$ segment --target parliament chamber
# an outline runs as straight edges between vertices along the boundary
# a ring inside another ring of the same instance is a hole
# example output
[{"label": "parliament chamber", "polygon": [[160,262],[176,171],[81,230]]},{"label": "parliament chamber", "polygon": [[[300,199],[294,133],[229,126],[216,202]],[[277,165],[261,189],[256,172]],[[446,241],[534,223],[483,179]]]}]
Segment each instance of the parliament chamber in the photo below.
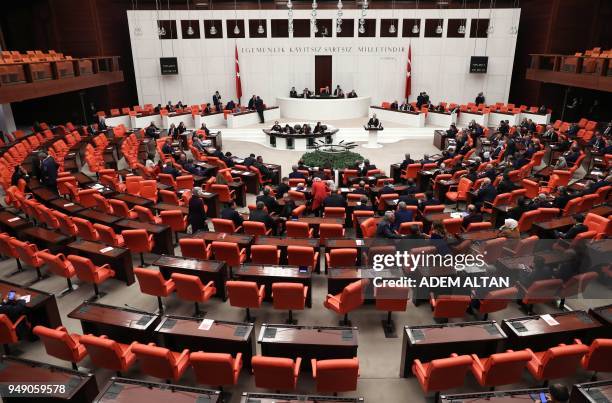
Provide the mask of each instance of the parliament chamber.
[{"label": "parliament chamber", "polygon": [[0,345],[0,400],[4,402],[334,402],[537,402],[612,403],[612,39],[606,22],[612,15],[610,4],[594,0],[402,1],[236,2],[51,0],[0,4]]}]

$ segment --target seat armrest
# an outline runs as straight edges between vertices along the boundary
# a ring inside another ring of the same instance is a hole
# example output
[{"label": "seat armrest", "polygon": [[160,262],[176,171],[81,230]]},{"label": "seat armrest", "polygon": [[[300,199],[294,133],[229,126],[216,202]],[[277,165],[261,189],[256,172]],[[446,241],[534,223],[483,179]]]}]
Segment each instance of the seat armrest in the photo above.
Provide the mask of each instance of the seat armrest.
[{"label": "seat armrest", "polygon": [[426,377],[426,372],[420,360],[419,359],[415,359],[413,362],[413,365],[417,372],[418,372],[424,377]]},{"label": "seat armrest", "polygon": [[338,299],[338,298],[331,294],[328,294],[327,297],[328,301],[329,299],[334,300],[339,304],[342,302]]},{"label": "seat armrest", "polygon": [[180,362],[187,360],[188,362],[189,358],[190,350],[188,349],[184,349],[181,353],[177,360],[176,359],[177,364]]},{"label": "seat armrest", "polygon": [[512,250],[506,247],[502,247],[503,251],[509,254],[514,255],[515,255],[515,252]]},{"label": "seat armrest", "polygon": [[67,329],[63,326],[59,325],[61,326],[56,327],[56,329],[54,330],[65,332],[67,332]]},{"label": "seat armrest", "polygon": [[214,287],[214,281],[210,281],[204,286],[205,290],[206,288],[210,288]]},{"label": "seat armrest", "polygon": [[316,371],[317,359],[311,359],[311,363],[313,379],[316,379],[317,375]]},{"label": "seat armrest", "polygon": [[479,370],[484,371],[484,367],[478,356],[475,354],[471,354],[471,357],[473,361],[473,363]]},{"label": "seat armrest", "polygon": [[294,366],[294,376],[297,378],[299,374],[300,370],[301,363],[302,359],[301,357],[297,357]]},{"label": "seat armrest", "polygon": [[304,298],[308,297],[307,296],[309,287],[308,286],[304,286]]},{"label": "seat armrest", "polygon": [[28,321],[26,316],[25,315],[21,315],[13,324],[13,328],[15,328],[23,321],[25,321],[28,325],[29,327],[29,321]]},{"label": "seat armrest", "polygon": [[581,345],[583,344],[581,340],[577,338],[575,338],[574,341],[575,344]]},{"label": "seat armrest", "polygon": [[258,292],[260,296],[266,295],[265,294],[265,285],[261,285]]},{"label": "seat armrest", "polygon": [[239,371],[242,366],[242,353],[240,352],[238,352],[235,359],[234,360],[234,365],[233,369],[236,371]]}]

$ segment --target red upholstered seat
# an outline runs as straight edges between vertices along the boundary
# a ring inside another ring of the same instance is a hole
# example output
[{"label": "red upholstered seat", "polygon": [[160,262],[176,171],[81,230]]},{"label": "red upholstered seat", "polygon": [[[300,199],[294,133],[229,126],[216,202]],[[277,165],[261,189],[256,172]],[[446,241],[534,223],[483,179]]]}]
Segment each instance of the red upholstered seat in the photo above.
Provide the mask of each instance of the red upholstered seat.
[{"label": "red upholstered seat", "polygon": [[104,335],[96,336],[90,334],[81,336],[80,341],[85,347],[94,366],[98,368],[103,368],[115,371],[121,376],[121,371],[127,371],[135,362],[135,356],[132,352],[132,347],[136,342],[130,345],[119,343],[111,339]]},{"label": "red upholstered seat", "polygon": [[319,257],[319,252],[315,252],[314,247],[292,246],[288,246],[287,251],[288,264],[298,266],[308,266],[315,270]]},{"label": "red upholstered seat", "polygon": [[433,311],[433,315],[435,319],[461,318],[465,316],[468,307],[471,301],[471,297],[464,295],[441,295],[435,298],[432,292],[430,299],[430,304]]},{"label": "red upholstered seat", "polygon": [[376,235],[377,225],[377,221],[376,219],[372,217],[365,220],[360,224],[360,227],[363,238],[372,238]]},{"label": "red upholstered seat", "polygon": [[347,392],[357,390],[357,380],[359,376],[359,362],[357,357],[350,359],[333,359],[321,360],[311,359],[313,377],[316,382],[316,389],[318,393],[328,393]]},{"label": "red upholstered seat", "polygon": [[226,284],[227,291],[231,306],[246,308],[246,319],[251,323],[250,308],[258,308],[260,307],[265,296],[265,285],[258,286],[257,283],[248,281],[227,281]]},{"label": "red upholstered seat", "polygon": [[485,296],[480,299],[480,305],[477,310],[480,313],[484,314],[484,320],[488,319],[488,313],[496,312],[505,309],[509,303],[515,300],[519,290],[515,287],[511,287],[509,288],[489,291]]},{"label": "red upholstered seat", "polygon": [[612,372],[612,360],[609,358],[612,357],[612,338],[599,338],[592,341],[588,351],[581,360],[581,364],[584,369],[597,372]]},{"label": "red upholstered seat", "polygon": [[214,241],[211,247],[212,252],[216,260],[225,261],[227,265],[235,267],[245,262],[246,258],[246,252],[244,248],[240,249],[237,243]]},{"label": "red upholstered seat", "polygon": [[72,363],[72,366],[76,371],[77,367],[76,363],[80,362],[87,355],[87,351],[84,345],[79,342],[81,336],[77,334],[70,334],[65,327],[61,326],[54,329],[43,326],[35,326],[32,332],[41,339],[47,353],[52,356]]},{"label": "red upholstered seat", "polygon": [[324,303],[325,307],[337,313],[345,315],[343,321],[341,321],[341,325],[351,326],[348,317],[348,313],[358,308],[362,305],[364,300],[363,289],[368,282],[365,280],[358,280],[346,286],[341,293],[334,295],[328,294]]},{"label": "red upholstered seat", "polygon": [[104,243],[116,247],[122,247],[126,244],[122,236],[116,234],[112,227],[106,226],[101,224],[95,223],[94,228],[98,233],[100,238],[99,240]]},{"label": "red upholstered seat", "polygon": [[156,346],[154,343],[144,344],[136,343],[132,346],[132,350],[140,364],[141,371],[148,375],[161,379],[178,381],[189,366],[189,350],[185,349],[180,353],[172,351],[166,348]]},{"label": "red upholstered seat", "polygon": [[234,385],[237,383],[243,364],[242,357],[242,353],[238,352],[234,359],[230,354],[224,353],[215,353],[198,351],[190,354],[189,360],[195,374],[197,383],[214,386],[225,386]]},{"label": "red upholstered seat", "polygon": [[145,229],[136,229],[134,230],[123,230],[121,233],[125,243],[125,246],[133,253],[139,253],[141,258],[141,265],[146,266],[144,259],[144,254],[152,251],[154,245],[153,234],[148,234]]},{"label": "red upholstered seat", "polygon": [[199,316],[200,312],[198,303],[207,301],[216,294],[216,289],[213,281],[209,281],[206,285],[203,284],[198,276],[188,275],[180,273],[173,273],[171,277],[175,285],[177,294],[179,298],[194,302],[195,306],[195,316]]},{"label": "red upholstered seat", "polygon": [[433,391],[437,392],[460,387],[464,384],[466,374],[472,364],[472,358],[467,355],[462,355],[452,354],[450,358],[437,359],[427,363],[422,363],[417,359],[413,361],[412,371],[421,386],[422,389],[426,394]]},{"label": "red upholstered seat", "polygon": [[255,386],[261,388],[285,391],[295,390],[300,370],[301,358],[297,357],[295,361],[289,358],[268,357],[257,355],[252,358],[252,365],[255,378]]},{"label": "red upholstered seat", "polygon": [[307,238],[312,237],[313,233],[313,229],[309,228],[308,223],[296,221],[286,221],[286,236],[293,238]]},{"label": "red upholstered seat", "polygon": [[115,276],[115,271],[111,269],[109,264],[105,264],[101,266],[94,265],[90,259],[76,255],[69,255],[68,259],[72,264],[76,272],[77,277],[82,281],[93,284],[95,295],[95,299],[101,296],[98,287],[98,285]]},{"label": "red upholstered seat", "polygon": [[211,253],[211,249],[210,245],[207,247],[203,239],[195,238],[184,238],[179,240],[179,245],[182,257],[187,257],[201,259],[205,260],[209,259]]},{"label": "red upholstered seat", "polygon": [[355,248],[336,248],[325,254],[326,260],[326,273],[328,268],[333,268],[352,267],[356,265],[357,259],[358,250]]},{"label": "red upholstered seat", "polygon": [[11,320],[8,316],[4,314],[0,314],[0,344],[3,345],[5,354],[8,355],[10,354],[9,345],[18,343],[19,339],[17,332],[17,328],[22,322],[26,323],[27,327],[30,327],[30,324],[27,319],[25,315],[21,315],[14,323]]},{"label": "red upholstered seat", "polygon": [[280,251],[277,246],[273,245],[251,245],[251,262],[255,264],[268,264],[275,265],[279,264],[280,256]]},{"label": "red upholstered seat", "polygon": [[134,273],[137,278],[141,292],[150,295],[156,296],[158,300],[159,313],[163,313],[162,297],[167,297],[177,288],[172,279],[165,280],[160,271],[142,268],[134,268]]},{"label": "red upholstered seat", "polygon": [[242,231],[242,226],[236,227],[235,226],[233,221],[225,219],[214,218],[210,221],[212,221],[213,227],[215,232],[233,233]]},{"label": "red upholstered seat", "polygon": [[561,344],[559,346],[550,348],[542,352],[534,352],[529,349],[526,349],[532,354],[532,358],[526,368],[537,381],[542,381],[559,378],[563,378],[572,376],[580,365],[583,357],[589,350],[587,346],[580,344],[567,345]]},{"label": "red upholstered seat", "polygon": [[289,310],[289,316],[287,323],[295,324],[298,322],[293,320],[293,316],[292,314],[293,310],[304,310],[306,300],[308,293],[309,287],[299,283],[285,283],[279,282],[272,284],[272,289],[273,305],[274,309]]}]

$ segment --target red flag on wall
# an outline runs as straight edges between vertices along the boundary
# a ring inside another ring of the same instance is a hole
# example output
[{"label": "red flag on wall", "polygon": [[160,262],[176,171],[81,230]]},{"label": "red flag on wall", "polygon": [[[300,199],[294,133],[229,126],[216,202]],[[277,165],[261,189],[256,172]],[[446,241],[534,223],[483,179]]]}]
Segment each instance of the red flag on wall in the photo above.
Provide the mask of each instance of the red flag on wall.
[{"label": "red flag on wall", "polygon": [[235,75],[236,94],[239,102],[240,104],[240,99],[242,96],[241,80],[240,76],[239,59],[238,54],[237,45],[235,45],[235,71],[236,77]]},{"label": "red flag on wall", "polygon": [[406,81],[405,94],[405,98],[408,99],[411,93],[411,45],[409,45],[408,58],[407,64]]}]

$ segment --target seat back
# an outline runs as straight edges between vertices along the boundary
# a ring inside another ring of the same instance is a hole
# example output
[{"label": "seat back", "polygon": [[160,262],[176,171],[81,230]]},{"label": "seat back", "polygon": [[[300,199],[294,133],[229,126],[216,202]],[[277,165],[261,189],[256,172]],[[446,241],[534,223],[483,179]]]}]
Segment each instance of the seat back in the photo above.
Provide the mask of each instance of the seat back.
[{"label": "seat back", "polygon": [[272,285],[273,305],[275,309],[292,310],[299,310],[304,309],[306,296],[305,291],[305,286],[300,283],[282,283],[273,283]]},{"label": "seat back", "polygon": [[363,287],[365,286],[365,281],[358,280],[346,286],[343,290],[340,296],[340,302],[341,308],[343,312],[348,312],[353,310],[363,305],[364,297]]},{"label": "seat back", "polygon": [[565,298],[583,293],[587,287],[589,283],[598,277],[598,273],[593,271],[579,274],[573,276],[565,282],[561,288],[559,295],[560,298]]},{"label": "seat back", "polygon": [[236,375],[234,371],[234,359],[230,354],[224,353],[192,352],[190,355],[190,362],[195,374],[197,383],[201,384],[217,386],[232,385],[235,383]]},{"label": "seat back", "polygon": [[18,342],[18,337],[13,323],[8,316],[4,314],[0,314],[0,344],[10,344]]},{"label": "seat back", "polygon": [[584,220],[584,225],[588,227],[590,231],[591,230],[595,230],[598,234],[602,233],[606,234],[606,231],[610,220],[604,217],[597,215],[593,213],[588,213]]},{"label": "seat back", "polygon": [[220,260],[225,261],[228,265],[232,266],[236,266],[242,263],[241,258],[241,253],[239,247],[237,243],[225,242],[214,241],[212,244],[212,251],[216,260]]},{"label": "seat back", "polygon": [[527,211],[522,214],[519,220],[518,224],[518,228],[520,232],[528,232],[531,228],[533,223],[537,221],[538,217],[541,213],[539,210],[533,210],[531,211]]},{"label": "seat back", "polygon": [[288,265],[305,266],[311,266],[316,265],[315,257],[316,255],[313,247],[307,246],[288,246],[287,251]]},{"label": "seat back", "polygon": [[525,350],[520,351],[506,352],[491,355],[487,361],[484,369],[483,378],[483,384],[489,386],[494,386],[520,383],[523,371],[528,363],[531,359],[531,354]]},{"label": "seat back", "polygon": [[279,254],[278,247],[274,245],[251,245],[251,262],[255,264],[279,264]]},{"label": "seat back", "polygon": [[461,218],[447,218],[442,221],[442,223],[447,233],[454,235],[456,235],[460,233],[461,232],[463,219]]},{"label": "seat back", "polygon": [[329,267],[334,267],[338,268],[343,267],[352,267],[356,265],[357,259],[358,250],[355,248],[339,248],[333,249],[329,252]]},{"label": "seat back", "polygon": [[157,186],[157,182],[154,180],[143,180],[141,183],[140,196],[144,198],[146,198],[153,201],[153,202],[157,202],[157,195],[158,191]]},{"label": "seat back", "polygon": [[584,368],[591,371],[604,372],[612,372],[612,360],[609,358],[612,357],[612,339],[609,338],[605,339],[602,338],[593,340],[588,351],[583,359],[582,364]]},{"label": "seat back", "polygon": [[97,275],[96,277],[97,266],[88,258],[76,255],[69,255],[68,259],[73,266],[76,272],[77,277],[81,280],[86,282],[93,283],[97,283]]},{"label": "seat back", "polygon": [[515,287],[511,287],[509,288],[490,291],[480,301],[480,305],[478,309],[479,313],[487,313],[496,312],[505,309],[511,301],[516,300],[516,296],[518,295],[518,289]]},{"label": "seat back", "polygon": [[112,227],[111,227],[96,223],[93,225],[99,236],[99,240],[103,243],[117,247],[121,246],[118,237],[114,231]]},{"label": "seat back", "polygon": [[342,224],[320,224],[319,229],[319,238],[322,240],[330,238],[340,238],[344,236],[344,229]]},{"label": "seat back", "polygon": [[206,247],[204,239],[192,238],[184,238],[179,240],[179,244],[181,251],[181,256],[186,257],[201,259],[207,259]]},{"label": "seat back", "polygon": [[252,365],[255,378],[255,387],[262,388],[280,390],[295,390],[294,361],[289,358],[267,357],[262,356],[254,356],[252,359]]},{"label": "seat back", "polygon": [[174,192],[167,190],[159,190],[159,194],[161,198],[162,202],[170,204],[179,205],[179,200],[175,192]]},{"label": "seat back", "polygon": [[568,377],[573,375],[580,364],[583,357],[589,350],[588,346],[580,344],[574,344],[572,345],[566,345],[549,348],[544,354],[541,359],[542,364],[538,369],[539,378],[544,379],[552,379]]},{"label": "seat back", "polygon": [[465,316],[468,307],[471,300],[470,296],[456,295],[440,295],[435,300],[434,312],[433,313],[434,318],[461,318]]},{"label": "seat back", "polygon": [[74,270],[71,264],[66,259],[64,255],[60,253],[56,255],[43,251],[38,252],[38,256],[47,264],[47,268],[53,273],[59,276],[69,278],[74,275]]},{"label": "seat back", "polygon": [[244,221],[243,223],[243,227],[245,234],[254,235],[263,235],[263,236],[267,235],[267,230],[265,225],[263,222],[251,221]]},{"label": "seat back", "polygon": [[198,276],[182,274],[183,273],[173,273],[171,277],[174,282],[176,286],[176,291],[179,298],[191,301],[200,301],[202,298],[202,290],[205,288]]},{"label": "seat back", "polygon": [[324,217],[327,218],[340,218],[344,219],[346,217],[346,213],[345,208],[341,207],[325,207],[324,212]]},{"label": "seat back", "polygon": [[86,220],[78,217],[73,217],[72,219],[77,228],[78,236],[86,240],[91,241],[95,241],[99,240],[99,235],[90,220]]},{"label": "seat back", "polygon": [[161,211],[160,214],[162,224],[167,225],[175,232],[180,232],[185,231],[187,225],[187,221],[185,219],[181,210],[167,210],[165,211]]},{"label": "seat back", "polygon": [[[109,202],[113,210],[114,214],[121,217],[130,218],[130,211],[127,204],[124,201],[115,199],[110,199]],[[132,193],[128,191],[131,195],[135,193]]]},{"label": "seat back", "polygon": [[362,233],[363,238],[372,238],[376,235],[377,223],[376,219],[372,217],[365,220],[360,224],[360,228]]},{"label": "seat back", "polygon": [[70,362],[77,362],[79,359],[79,343],[73,339],[67,331],[54,329],[42,326],[35,326],[32,332],[41,339],[47,353],[52,356]]},{"label": "seat back", "polygon": [[112,206],[110,204],[109,200],[99,194],[94,194],[93,197],[96,201],[96,205],[94,208],[97,210],[107,214],[112,214],[113,212]]},{"label": "seat back", "polygon": [[248,281],[227,281],[226,284],[228,296],[230,300],[230,304],[233,306],[246,308],[247,307],[255,307],[259,306],[259,290],[257,283]]},{"label": "seat back", "polygon": [[212,221],[215,232],[233,233],[236,229],[232,220],[213,218]]},{"label": "seat back", "polygon": [[144,229],[138,229],[134,230],[123,230],[122,235],[124,239],[126,247],[132,252],[137,253],[142,253],[149,252],[151,249],[149,242],[149,237],[147,231]]},{"label": "seat back", "polygon": [[425,386],[427,390],[443,390],[455,388],[462,386],[467,372],[472,363],[472,358],[466,355],[459,356],[434,360],[429,363],[426,378],[427,382]]},{"label": "seat back", "polygon": [[523,303],[527,304],[548,302],[552,300],[556,299],[559,290],[562,285],[562,280],[558,279],[550,279],[546,280],[541,280],[533,282],[526,292],[523,298]]},{"label": "seat back", "polygon": [[332,359],[316,361],[316,376],[317,392],[342,392],[353,391],[357,389],[357,379],[359,375],[359,362],[356,357],[351,359]]},{"label": "seat back", "polygon": [[143,372],[151,376],[162,379],[176,379],[178,372],[174,356],[170,350],[162,347],[137,343],[132,347],[132,351],[140,363],[140,367]]},{"label": "seat back", "polygon": [[166,296],[166,289],[164,285],[166,280],[162,276],[161,272],[154,270],[146,269],[137,267],[133,269],[138,281],[141,292],[149,295],[160,296]]},{"label": "seat back", "polygon": [[308,238],[310,235],[309,227],[308,223],[301,222],[295,221],[286,221],[286,236],[293,238]]},{"label": "seat back", "polygon": [[94,366],[98,368],[103,368],[116,371],[121,371],[125,370],[130,362],[123,353],[119,344],[115,341],[107,338],[90,335],[83,335],[79,341],[80,343],[84,345]]}]

